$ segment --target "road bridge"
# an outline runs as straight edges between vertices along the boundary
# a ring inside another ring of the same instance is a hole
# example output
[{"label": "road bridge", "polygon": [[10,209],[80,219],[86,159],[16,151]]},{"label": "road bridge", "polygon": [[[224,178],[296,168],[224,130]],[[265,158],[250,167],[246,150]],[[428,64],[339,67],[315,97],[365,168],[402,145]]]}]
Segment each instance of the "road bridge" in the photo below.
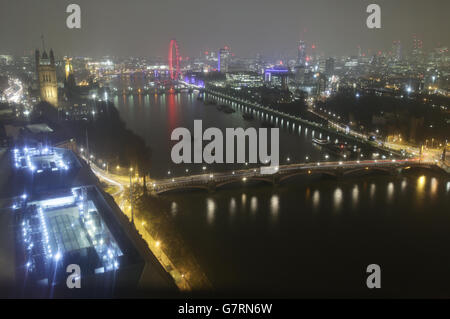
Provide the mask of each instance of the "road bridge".
[{"label": "road bridge", "polygon": [[154,194],[160,194],[168,191],[190,189],[203,189],[209,191],[213,191],[225,185],[236,183],[244,184],[251,181],[262,181],[270,184],[275,185],[288,179],[295,176],[321,174],[336,177],[341,177],[356,173],[368,173],[376,171],[391,174],[399,174],[404,170],[412,167],[439,170],[443,169],[433,162],[422,162],[417,158],[413,159],[406,159],[354,161],[334,162],[301,163],[277,166],[272,168],[273,174],[267,174],[265,169],[257,168],[246,169],[219,173],[203,174],[170,178],[172,179],[156,180],[152,181],[150,188]]}]

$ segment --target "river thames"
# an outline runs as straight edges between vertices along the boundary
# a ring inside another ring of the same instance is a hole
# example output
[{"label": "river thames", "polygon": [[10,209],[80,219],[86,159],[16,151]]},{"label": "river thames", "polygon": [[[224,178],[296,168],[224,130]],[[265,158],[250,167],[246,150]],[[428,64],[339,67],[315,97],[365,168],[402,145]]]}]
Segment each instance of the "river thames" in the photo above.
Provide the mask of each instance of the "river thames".
[{"label": "river thames", "polygon": [[[450,181],[448,177],[425,171],[412,171],[396,176],[377,173],[336,178],[324,176],[305,176],[293,178],[277,186],[265,184],[233,184],[213,193],[202,191],[189,191],[160,195],[161,205],[152,209],[160,209],[172,220],[182,238],[219,295],[234,296],[315,297],[450,297],[450,253],[448,249],[450,242],[450,211]],[[129,128],[143,137],[152,151],[151,177],[157,179],[194,173],[211,172],[243,168],[244,164],[229,165],[173,164],[170,155],[174,142],[169,139],[174,128],[185,127],[193,132],[194,120],[202,119],[204,130],[209,127],[224,129],[228,127],[261,127],[261,120],[244,121],[241,112],[227,114],[217,109],[215,105],[206,105],[197,99],[197,93],[182,93],[154,95],[118,95],[112,100]],[[338,160],[335,156],[312,144],[312,129],[305,127],[293,129],[280,128],[280,163],[315,161]],[[382,289],[374,291],[366,287],[366,267],[370,264],[379,264],[382,272]]]}]

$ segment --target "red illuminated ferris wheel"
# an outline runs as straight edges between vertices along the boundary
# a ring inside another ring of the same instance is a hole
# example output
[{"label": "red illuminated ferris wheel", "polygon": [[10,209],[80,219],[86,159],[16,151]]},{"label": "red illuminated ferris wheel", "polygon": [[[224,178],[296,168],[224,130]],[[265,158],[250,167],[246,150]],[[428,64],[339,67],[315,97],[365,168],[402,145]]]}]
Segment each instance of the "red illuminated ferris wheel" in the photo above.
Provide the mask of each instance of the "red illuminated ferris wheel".
[{"label": "red illuminated ferris wheel", "polygon": [[179,61],[180,61],[178,44],[176,40],[174,39],[170,40],[168,59],[170,76],[172,80],[178,79],[180,74],[180,68]]}]

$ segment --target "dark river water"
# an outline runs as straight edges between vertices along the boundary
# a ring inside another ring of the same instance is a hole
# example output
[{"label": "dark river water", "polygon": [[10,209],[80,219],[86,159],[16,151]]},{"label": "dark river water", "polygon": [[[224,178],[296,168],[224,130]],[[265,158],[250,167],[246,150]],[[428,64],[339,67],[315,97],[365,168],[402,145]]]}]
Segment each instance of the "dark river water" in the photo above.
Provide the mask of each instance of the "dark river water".
[{"label": "dark river water", "polygon": [[[229,296],[319,297],[450,297],[450,178],[427,171],[411,171],[397,176],[377,174],[351,176],[339,179],[325,176],[297,177],[276,186],[261,184],[231,185],[215,193],[199,192],[183,192],[161,195],[168,213],[173,219],[183,239],[190,248],[218,294]],[[119,96],[113,99],[128,127],[144,138],[153,151],[151,178],[163,178],[191,173],[200,173],[205,165],[207,172],[244,167],[244,164],[233,165],[173,164],[170,157],[171,146],[170,135],[175,127],[185,127],[193,131],[193,119],[203,119],[203,129],[210,127],[260,127],[260,120],[244,121],[241,112],[227,114],[197,100],[197,94],[179,93],[180,94]],[[312,128],[280,129],[280,163],[311,161],[324,161],[327,154],[330,160],[337,160],[335,156],[311,144]],[[366,287],[366,267],[372,263],[381,266],[381,289],[371,290]]]}]

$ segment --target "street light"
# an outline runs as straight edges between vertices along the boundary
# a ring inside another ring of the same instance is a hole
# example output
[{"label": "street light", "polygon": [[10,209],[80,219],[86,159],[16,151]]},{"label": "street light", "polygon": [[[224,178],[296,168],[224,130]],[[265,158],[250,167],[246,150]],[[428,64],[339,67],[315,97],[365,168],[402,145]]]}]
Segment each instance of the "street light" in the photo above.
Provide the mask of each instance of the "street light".
[{"label": "street light", "polygon": [[134,226],[134,216],[133,205],[133,201],[132,194],[133,196],[132,189],[132,175],[133,169],[134,168],[130,167],[129,172],[130,172],[129,176],[130,186],[130,197],[131,215],[131,222]]}]

